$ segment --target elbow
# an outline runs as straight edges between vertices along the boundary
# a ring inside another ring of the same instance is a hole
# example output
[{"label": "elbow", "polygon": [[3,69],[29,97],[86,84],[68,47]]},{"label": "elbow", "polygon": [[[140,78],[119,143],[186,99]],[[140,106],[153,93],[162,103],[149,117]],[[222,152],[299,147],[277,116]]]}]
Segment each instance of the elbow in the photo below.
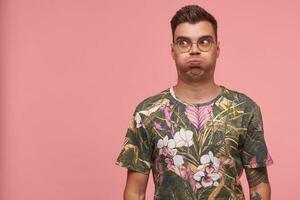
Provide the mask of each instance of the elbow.
[{"label": "elbow", "polygon": [[253,192],[262,191],[260,190],[271,192],[271,188],[269,183],[260,183],[259,185],[252,187],[249,188],[251,192]]},{"label": "elbow", "polygon": [[145,200],[145,191],[139,190],[133,190],[127,189],[125,188],[123,195],[124,200]]}]

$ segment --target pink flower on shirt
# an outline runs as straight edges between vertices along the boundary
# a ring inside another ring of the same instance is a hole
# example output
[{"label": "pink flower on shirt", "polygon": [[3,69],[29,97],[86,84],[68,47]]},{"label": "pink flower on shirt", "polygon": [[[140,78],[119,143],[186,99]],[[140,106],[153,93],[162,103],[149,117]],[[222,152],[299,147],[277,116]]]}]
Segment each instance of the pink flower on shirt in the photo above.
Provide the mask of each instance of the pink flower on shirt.
[{"label": "pink flower on shirt", "polygon": [[200,130],[212,116],[212,107],[211,105],[199,106],[200,107],[192,106],[188,106],[190,105],[186,106],[185,114],[186,114],[188,118],[196,128],[198,130]]}]

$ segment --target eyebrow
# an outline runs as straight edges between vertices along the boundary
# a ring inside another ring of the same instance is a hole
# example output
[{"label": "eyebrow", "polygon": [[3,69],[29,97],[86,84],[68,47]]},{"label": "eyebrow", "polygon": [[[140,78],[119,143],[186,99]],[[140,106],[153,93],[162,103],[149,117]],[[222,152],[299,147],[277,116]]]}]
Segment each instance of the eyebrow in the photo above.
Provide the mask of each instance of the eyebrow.
[{"label": "eyebrow", "polygon": [[[210,39],[214,40],[214,38],[210,35],[206,35],[199,37],[198,40],[203,39]],[[178,36],[176,39],[176,41],[180,39],[185,39],[192,40],[188,37],[184,36]]]}]

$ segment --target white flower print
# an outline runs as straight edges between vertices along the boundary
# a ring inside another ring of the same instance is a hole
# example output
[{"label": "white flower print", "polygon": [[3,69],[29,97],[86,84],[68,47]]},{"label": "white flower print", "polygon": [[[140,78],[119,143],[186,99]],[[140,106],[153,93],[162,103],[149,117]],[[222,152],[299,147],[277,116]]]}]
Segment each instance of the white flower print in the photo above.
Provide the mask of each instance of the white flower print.
[{"label": "white flower print", "polygon": [[209,153],[204,155],[200,158],[201,165],[198,166],[197,170],[198,170],[193,176],[193,178],[197,181],[196,186],[197,188],[213,186],[218,186],[219,184],[218,180],[221,178],[221,173],[219,172],[220,160],[216,157],[214,157],[212,152],[210,150]]},{"label": "white flower print", "polygon": [[186,130],[183,128],[181,128],[180,131],[176,132],[174,138],[176,145],[176,147],[180,147],[184,146],[189,147],[192,145],[193,145],[193,132],[190,130]]},{"label": "white flower print", "polygon": [[159,139],[157,143],[157,148],[159,149],[159,153],[160,155],[162,154],[166,156],[169,155],[173,156],[176,155],[177,151],[177,149],[175,149],[175,143],[174,139],[170,139],[169,141],[168,136],[166,136],[162,139]]},{"label": "white flower print", "polygon": [[184,162],[183,157],[180,155],[175,155],[173,158],[174,165],[178,167],[179,166],[183,164]]},{"label": "white flower print", "polygon": [[174,148],[175,146],[175,141],[172,139],[170,139],[169,141],[168,136],[166,136],[162,139],[159,139],[157,144],[157,148],[160,148],[168,146],[170,148]]},{"label": "white flower print", "polygon": [[157,147],[159,150],[159,155],[163,155],[170,159],[172,159],[172,163],[170,164],[174,164],[177,167],[183,164],[184,162],[183,157],[180,155],[175,155],[177,154],[177,150],[175,147],[175,140],[173,139],[168,139],[168,136],[166,136],[162,139],[159,139],[157,143]]},{"label": "white flower print", "polygon": [[141,117],[139,113],[136,113],[135,117],[136,125],[137,128],[141,127],[141,121],[142,121]]}]

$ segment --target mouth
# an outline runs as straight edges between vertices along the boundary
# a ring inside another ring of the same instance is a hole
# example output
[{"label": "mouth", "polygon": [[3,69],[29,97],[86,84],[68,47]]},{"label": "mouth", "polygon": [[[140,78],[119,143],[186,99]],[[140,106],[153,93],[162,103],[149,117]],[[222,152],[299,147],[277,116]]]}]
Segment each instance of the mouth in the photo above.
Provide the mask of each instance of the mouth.
[{"label": "mouth", "polygon": [[193,66],[196,67],[199,66],[197,67],[201,66],[202,62],[199,60],[191,60],[187,62],[189,66]]},{"label": "mouth", "polygon": [[194,63],[188,63],[188,67],[192,69],[197,69],[202,68],[202,67],[201,63],[198,63],[194,62],[196,63],[192,62]]}]

